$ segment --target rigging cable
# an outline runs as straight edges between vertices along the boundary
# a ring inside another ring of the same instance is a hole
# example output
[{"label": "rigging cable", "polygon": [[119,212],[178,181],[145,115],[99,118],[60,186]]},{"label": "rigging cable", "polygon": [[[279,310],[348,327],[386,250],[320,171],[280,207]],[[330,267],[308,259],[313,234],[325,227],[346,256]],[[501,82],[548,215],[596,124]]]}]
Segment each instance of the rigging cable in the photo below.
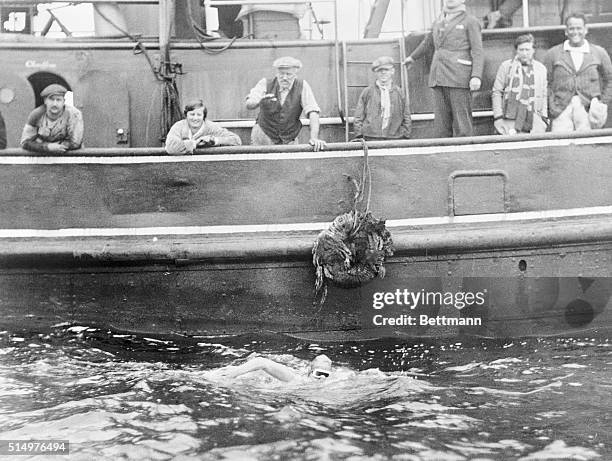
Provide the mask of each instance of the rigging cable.
[{"label": "rigging cable", "polygon": [[218,49],[213,49],[210,47],[206,46],[205,41],[213,41],[218,39],[211,36],[203,29],[198,25],[194,18],[191,3],[189,0],[187,0],[187,12],[189,17],[190,25],[195,37],[199,44],[201,50],[209,54],[215,55],[223,52],[230,48],[239,37],[233,37],[230,42],[226,45]]},{"label": "rigging cable", "polygon": [[149,65],[152,72],[157,80],[162,81],[165,79],[160,74],[159,70],[155,66],[150,56],[146,47],[139,38],[131,34],[120,26],[107,16],[101,11],[95,2],[93,5],[96,12],[99,16],[116,29],[123,34],[124,37],[128,38],[133,41],[136,45],[134,50],[134,54],[142,53],[146,59]]},{"label": "rigging cable", "polygon": [[[136,43],[136,48],[143,53],[156,80],[163,83],[161,91],[162,109],[160,119],[162,136],[160,141],[164,141],[166,135],[174,123],[182,119],[182,114],[180,106],[180,97],[176,83],[176,74],[171,72],[166,72],[167,64],[165,57],[161,57],[162,62],[159,69],[156,68],[145,46],[138,37],[131,34],[120,26],[106,15],[99,9],[98,5],[94,4],[94,9],[102,18],[125,36]],[[169,32],[168,36],[172,36]]]}]

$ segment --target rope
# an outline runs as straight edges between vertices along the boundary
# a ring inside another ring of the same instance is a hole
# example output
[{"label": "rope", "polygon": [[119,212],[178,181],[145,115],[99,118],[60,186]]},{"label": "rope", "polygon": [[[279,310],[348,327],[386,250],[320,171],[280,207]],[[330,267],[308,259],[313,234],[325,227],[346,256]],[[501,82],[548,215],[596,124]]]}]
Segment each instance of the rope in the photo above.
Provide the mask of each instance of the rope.
[{"label": "rope", "polygon": [[[315,298],[319,297],[319,305],[323,304],[327,296],[328,282],[344,288],[353,288],[369,282],[377,277],[383,278],[385,274],[384,262],[386,257],[393,255],[391,235],[385,226],[385,221],[374,218],[370,210],[372,178],[368,155],[368,148],[365,141],[361,140],[364,153],[360,184],[350,176],[348,178],[356,188],[352,210],[335,218],[330,227],[319,234],[313,248],[313,263],[316,269]],[[359,210],[359,204],[363,202],[367,184],[367,192],[364,211]]]},{"label": "rope", "polygon": [[369,163],[369,153],[367,144],[365,139],[361,138],[360,140],[364,154],[363,168],[362,173],[362,190],[364,185],[367,181],[368,187],[368,191],[366,203],[365,213],[368,213],[370,208],[370,203],[372,186],[371,175],[371,171]]},{"label": "rope", "polygon": [[[122,28],[107,16],[100,10],[98,5],[94,3],[94,8],[97,14],[116,29],[121,32],[123,36],[132,40],[136,45],[134,53],[135,54],[143,53],[150,67],[152,72],[157,80],[162,81],[164,80],[164,77],[160,75],[148,53],[148,51],[145,46],[140,40],[139,38],[131,34],[127,31]],[[137,48],[139,52],[136,51]]]},{"label": "rope", "polygon": [[166,79],[162,87],[162,106],[164,109],[161,113],[161,123],[162,141],[165,140],[166,133],[168,133],[173,124],[177,121],[182,119],[182,114],[180,106],[180,99],[175,79],[170,80]]},{"label": "rope", "polygon": [[204,41],[212,41],[217,39],[216,37],[212,37],[207,34],[206,30],[202,29],[195,20],[193,14],[192,8],[190,0],[187,0],[187,11],[189,18],[191,27],[195,37],[199,44],[201,50],[209,54],[214,55],[220,54],[230,48],[239,37],[233,37],[229,43],[225,46],[219,49],[213,49],[205,45]]}]

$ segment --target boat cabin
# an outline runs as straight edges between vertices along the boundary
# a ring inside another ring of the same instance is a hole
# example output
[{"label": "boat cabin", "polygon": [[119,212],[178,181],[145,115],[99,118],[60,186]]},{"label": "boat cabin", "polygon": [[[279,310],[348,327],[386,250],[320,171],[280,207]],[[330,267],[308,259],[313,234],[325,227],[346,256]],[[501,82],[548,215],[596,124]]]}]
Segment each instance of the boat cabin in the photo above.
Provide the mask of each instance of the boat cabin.
[{"label": "boat cabin", "polygon": [[[32,0],[11,0],[0,5],[0,47],[4,57],[0,77],[0,109],[7,126],[8,147],[17,147],[27,113],[42,102],[38,93],[50,83],[60,83],[71,91],[71,102],[84,113],[86,147],[160,147],[168,129],[181,112],[180,102],[202,96],[208,107],[209,118],[239,134],[246,145],[257,113],[245,107],[245,96],[261,77],[273,75],[271,64],[277,57],[288,55],[299,57],[304,65],[299,75],[310,83],[321,109],[321,137],[329,142],[348,141],[352,136],[352,117],[360,91],[374,79],[369,65],[377,56],[390,55],[396,59],[396,81],[407,94],[413,116],[413,138],[431,138],[432,96],[426,85],[430,60],[421,60],[408,69],[399,64],[417,46],[441,8],[442,0],[391,0],[371,2],[348,0],[281,1],[263,0],[116,0],[112,2],[99,0],[45,3]],[[483,29],[485,68],[482,88],[474,94],[475,132],[480,135],[492,134],[491,89],[498,65],[513,54],[512,40],[520,33],[532,32],[537,40],[537,57],[564,39],[563,19],[569,11],[582,10],[589,18],[589,39],[611,51],[612,6],[607,1],[567,0],[556,2],[524,0],[512,16],[511,28]],[[470,13],[484,20],[502,1],[472,0],[467,3]],[[90,30],[75,30],[68,9],[78,7],[79,24],[90,24]],[[299,140],[307,141],[306,127]]]}]

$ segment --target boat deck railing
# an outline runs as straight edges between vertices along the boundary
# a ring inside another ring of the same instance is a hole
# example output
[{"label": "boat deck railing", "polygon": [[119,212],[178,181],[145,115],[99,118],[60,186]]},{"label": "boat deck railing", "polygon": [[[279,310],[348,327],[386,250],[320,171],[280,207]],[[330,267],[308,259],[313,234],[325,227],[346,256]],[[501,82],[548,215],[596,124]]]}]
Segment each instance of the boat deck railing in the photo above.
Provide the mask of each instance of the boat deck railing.
[{"label": "boat deck railing", "polygon": [[[439,147],[490,144],[493,150],[496,144],[518,143],[530,141],[547,141],[555,142],[565,140],[600,138],[602,143],[612,143],[612,127],[588,132],[556,133],[545,133],[537,135],[527,134],[508,136],[492,135],[455,138],[435,138],[380,141],[367,141],[368,149],[408,149],[422,147]],[[20,148],[11,148],[0,151],[0,157],[26,156],[31,157],[69,157],[158,156],[169,156],[162,147],[87,147],[62,154],[52,155],[48,153],[29,152]],[[215,147],[197,150],[195,155],[261,154],[312,152],[313,148],[309,144],[297,145],[256,146],[250,145]],[[347,142],[329,143],[325,151],[356,151],[364,149],[362,143],[358,141]]]}]

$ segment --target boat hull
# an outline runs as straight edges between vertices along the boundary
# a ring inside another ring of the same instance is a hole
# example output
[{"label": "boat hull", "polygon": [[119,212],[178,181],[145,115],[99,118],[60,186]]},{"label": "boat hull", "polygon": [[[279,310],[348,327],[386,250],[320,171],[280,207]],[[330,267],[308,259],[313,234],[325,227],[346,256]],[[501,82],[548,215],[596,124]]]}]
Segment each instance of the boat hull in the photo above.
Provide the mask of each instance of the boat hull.
[{"label": "boat hull", "polygon": [[[612,221],[609,184],[612,168],[609,132],[606,136],[558,139],[548,138],[473,144],[468,139],[436,146],[413,143],[371,145],[368,160],[372,173],[372,211],[385,216],[394,240],[395,255],[386,262],[386,277],[352,289],[337,288],[330,281],[328,297],[322,305],[315,297],[311,249],[316,236],[336,215],[350,209],[354,190],[344,173],[359,181],[364,158],[360,145],[346,144],[322,153],[295,150],[259,152],[217,150],[215,154],[174,158],[139,151],[119,152],[86,151],[75,157],[31,157],[11,151],[0,158],[3,164],[0,199],[0,301],[2,329],[45,329],[68,322],[157,334],[217,335],[267,331],[329,339],[366,338],[385,336],[434,337],[474,336],[503,337],[609,333],[611,323]],[[437,300],[409,305],[394,294],[406,291],[436,294],[483,293],[483,302],[462,306]],[[415,324],[380,324],[382,317],[395,319],[413,315]],[[376,298],[393,300],[374,308]]]},{"label": "boat hull", "polygon": [[[331,283],[326,301],[320,306],[314,292],[314,273],[306,243],[316,235],[296,237],[297,246],[288,235],[280,239],[284,244],[247,256],[231,251],[236,239],[217,238],[215,251],[206,243],[195,244],[175,237],[166,242],[175,250],[154,252],[152,243],[147,254],[135,255],[139,242],[123,242],[125,251],[80,251],[72,241],[73,252],[40,252],[36,242],[29,242],[30,252],[14,251],[12,257],[4,256],[4,267],[0,272],[0,304],[3,312],[2,329],[43,329],[66,322],[155,334],[219,335],[252,332],[274,332],[344,338],[347,334],[355,338],[405,335],[412,337],[450,337],[466,335],[490,337],[512,337],[575,334],[607,334],[612,324],[611,293],[612,242],[568,243],[543,246],[527,245],[522,248],[466,248],[461,251],[432,247],[428,254],[407,245],[386,263],[386,277],[353,289],[338,288]],[[375,293],[392,293],[404,289],[439,293],[488,292],[484,304],[458,308],[438,302],[410,307],[396,306],[378,310],[372,307]],[[388,326],[376,322],[375,315],[396,319],[400,314],[413,315],[420,323],[422,314],[432,319],[423,324]],[[419,235],[414,229],[394,232],[400,242]],[[464,325],[451,319],[480,319],[476,325]],[[87,246],[101,248],[100,242],[90,242]],[[512,226],[506,226],[504,231],[512,234]],[[250,239],[241,237],[241,246]],[[582,221],[580,228],[590,227]]]}]

